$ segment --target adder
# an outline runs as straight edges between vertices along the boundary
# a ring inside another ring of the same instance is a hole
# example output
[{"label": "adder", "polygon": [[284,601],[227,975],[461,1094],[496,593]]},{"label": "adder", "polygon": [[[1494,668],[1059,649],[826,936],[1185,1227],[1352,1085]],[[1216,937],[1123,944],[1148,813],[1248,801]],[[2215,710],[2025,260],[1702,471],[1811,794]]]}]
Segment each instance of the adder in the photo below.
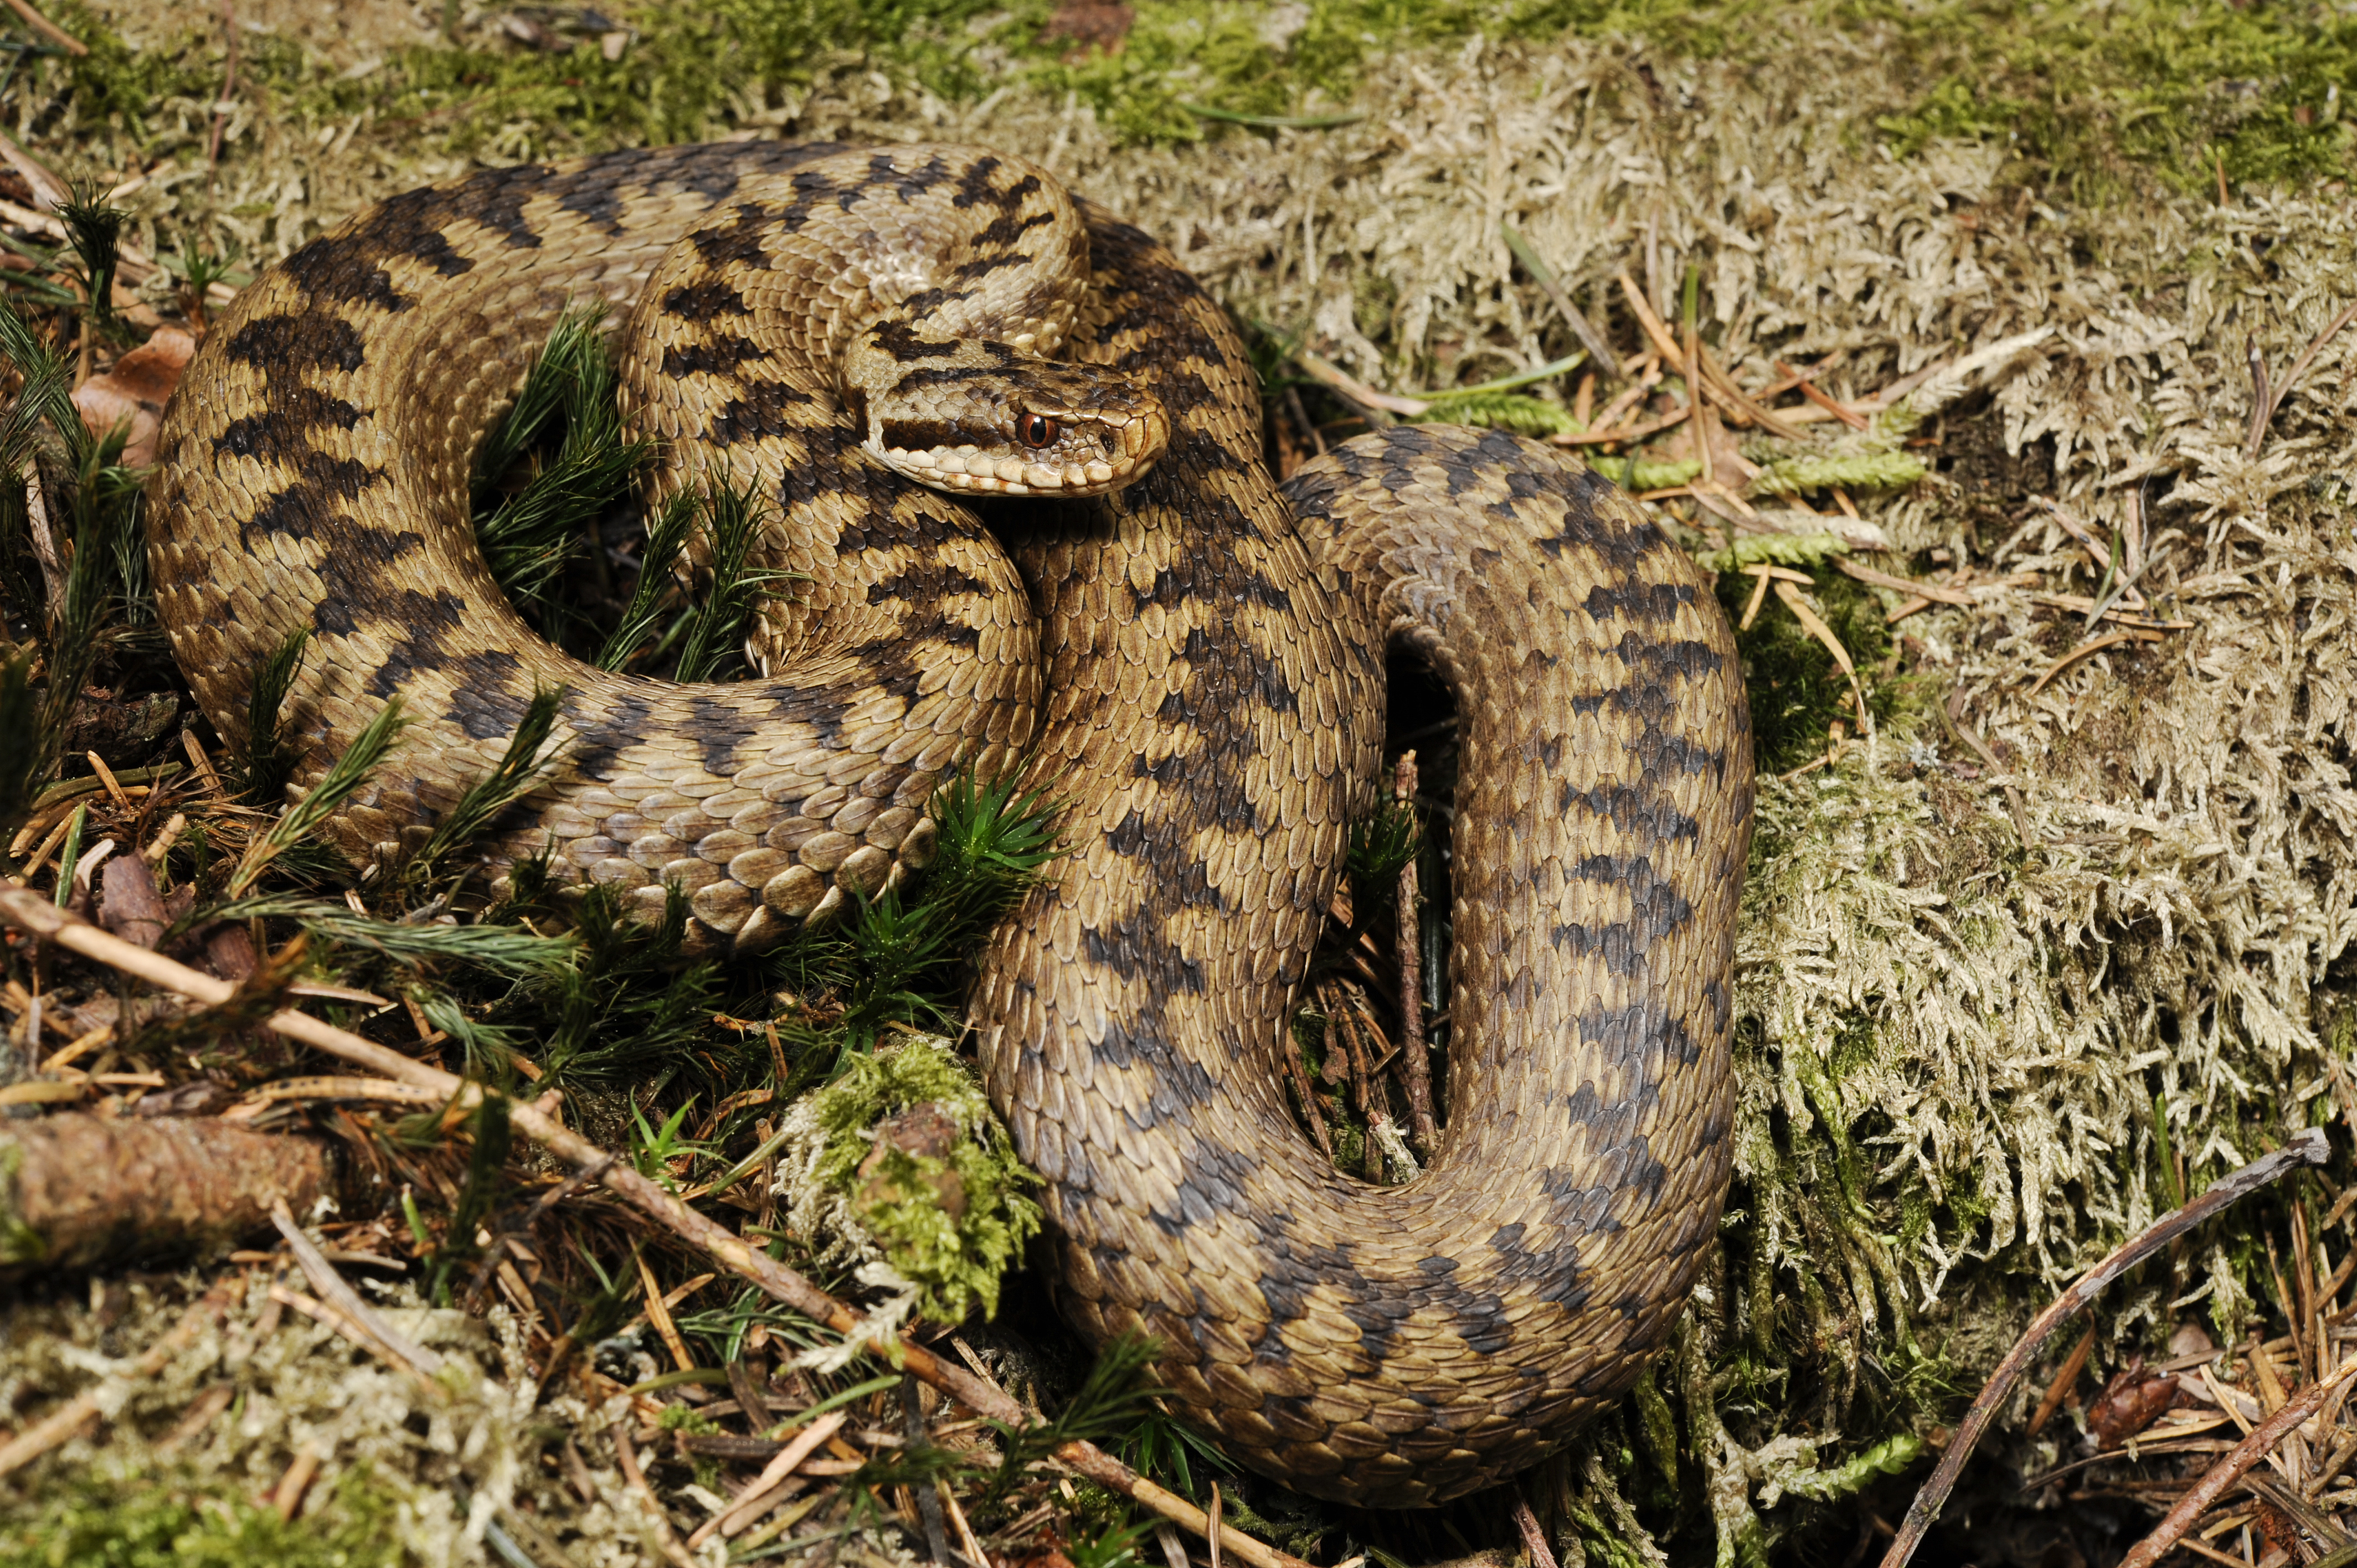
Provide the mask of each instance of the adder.
[{"label": "adder", "polygon": [[[1562,1445],[1577,1421],[1625,1391],[1679,1311],[1713,1233],[1729,1176],[1731,931],[1752,816],[1749,730],[1730,631],[1697,567],[1628,499],[1577,462],[1508,434],[1409,425],[1349,441],[1276,487],[1262,462],[1261,385],[1229,318],[1164,249],[1020,159],[962,146],[828,147],[735,143],[494,170],[390,199],[295,252],[245,290],[203,343],[166,415],[150,527],[160,609],[177,657],[214,725],[238,741],[253,671],[296,628],[316,639],[287,708],[312,779],[391,698],[414,721],[332,832],[359,865],[399,856],[496,760],[537,683],[563,688],[560,763],[488,854],[494,865],[554,843],[559,867],[655,910],[680,886],[705,949],[754,955],[925,863],[931,797],[950,769],[1017,770],[1066,800],[1066,856],[995,935],[971,997],[985,1084],[1044,1187],[1061,1306],[1086,1336],[1155,1335],[1174,1408],[1251,1466],[1304,1491],[1369,1506],[1426,1506],[1490,1484]],[[777,513],[759,565],[796,575],[749,644],[759,672],[742,683],[683,685],[587,668],[535,636],[487,574],[468,521],[469,463],[562,309],[593,296],[620,306],[625,412],[663,445],[657,495],[718,480],[754,487]],[[1454,689],[1460,714],[1447,1130],[1428,1172],[1388,1188],[1339,1175],[1294,1124],[1277,1054],[1382,745],[1386,647],[1425,658]]]}]

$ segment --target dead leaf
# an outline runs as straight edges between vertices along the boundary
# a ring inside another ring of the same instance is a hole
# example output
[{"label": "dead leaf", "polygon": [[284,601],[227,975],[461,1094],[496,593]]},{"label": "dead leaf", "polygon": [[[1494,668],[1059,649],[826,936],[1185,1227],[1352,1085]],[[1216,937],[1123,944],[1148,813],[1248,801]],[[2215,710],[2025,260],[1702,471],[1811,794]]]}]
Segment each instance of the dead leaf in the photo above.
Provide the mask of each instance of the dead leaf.
[{"label": "dead leaf", "polygon": [[2115,1375],[2087,1411],[2087,1430],[2103,1452],[2117,1448],[2128,1438],[2144,1430],[2179,1401],[2179,1380],[2174,1376],[2147,1373],[2140,1359]]},{"label": "dead leaf", "polygon": [[1062,0],[1039,36],[1042,43],[1060,38],[1070,39],[1077,46],[1067,58],[1082,58],[1092,52],[1118,53],[1135,18],[1133,7],[1117,0]]},{"label": "dead leaf", "polygon": [[124,354],[105,374],[94,376],[71,394],[86,427],[102,437],[128,420],[131,429],[122,459],[126,467],[152,465],[161,413],[196,349],[196,338],[178,328],[161,327],[140,347]]},{"label": "dead leaf", "polygon": [[102,869],[100,922],[106,929],[142,948],[153,950],[170,923],[148,865],[136,854],[112,858]]}]

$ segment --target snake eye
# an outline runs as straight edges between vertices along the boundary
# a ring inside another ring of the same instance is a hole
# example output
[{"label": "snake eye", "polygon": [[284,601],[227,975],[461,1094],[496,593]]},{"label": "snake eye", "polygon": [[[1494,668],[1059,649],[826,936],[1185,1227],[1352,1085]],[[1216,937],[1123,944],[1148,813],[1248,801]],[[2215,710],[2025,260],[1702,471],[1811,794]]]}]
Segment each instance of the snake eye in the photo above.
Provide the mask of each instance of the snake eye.
[{"label": "snake eye", "polygon": [[1037,413],[1026,413],[1017,420],[1017,436],[1022,445],[1035,449],[1044,447],[1054,441],[1060,430],[1056,421]]}]

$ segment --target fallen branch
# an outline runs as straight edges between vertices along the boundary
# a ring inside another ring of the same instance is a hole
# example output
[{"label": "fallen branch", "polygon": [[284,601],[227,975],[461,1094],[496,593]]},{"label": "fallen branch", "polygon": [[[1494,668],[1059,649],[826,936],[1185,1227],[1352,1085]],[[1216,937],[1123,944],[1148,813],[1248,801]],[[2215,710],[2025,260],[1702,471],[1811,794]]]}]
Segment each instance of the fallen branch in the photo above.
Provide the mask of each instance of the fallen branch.
[{"label": "fallen branch", "polygon": [[1879,1568],[1903,1568],[1943,1506],[1968,1458],[2018,1381],[2054,1335],[2122,1274],[2242,1198],[2302,1166],[2325,1165],[2330,1149],[2323,1129],[2309,1128],[2280,1148],[2230,1174],[2190,1203],[2162,1218],[2087,1272],[2035,1320],[2001,1362],[1964,1418],[1934,1473],[1919,1492]]},{"label": "fallen branch", "polygon": [[[267,1227],[274,1200],[308,1207],[327,1186],[330,1167],[324,1149],[307,1139],[264,1134],[217,1118],[119,1120],[88,1114],[62,1114],[0,1124],[0,1267],[85,1268],[116,1258],[226,1244]],[[82,1093],[80,1084],[35,1084],[28,1087]]]},{"label": "fallen branch", "polygon": [[[2311,1383],[2255,1428],[2197,1482],[2169,1513],[2158,1528],[2122,1559],[2118,1568],[2151,1568],[2179,1541],[2195,1522],[2233,1486],[2321,1407],[2328,1397],[2357,1373],[2357,1359],[2352,1359],[2325,1380]],[[2312,1130],[2320,1140],[2320,1130]]]},{"label": "fallen branch", "polygon": [[[510,1111],[511,1125],[576,1170],[598,1168],[598,1184],[666,1230],[783,1304],[841,1334],[852,1334],[860,1316],[792,1269],[766,1255],[535,1105],[517,1102]],[[115,937],[57,907],[38,892],[0,886],[0,920],[171,992],[213,1005],[228,1001],[237,987]],[[297,1011],[285,1008],[264,1019],[264,1027],[404,1083],[437,1091],[459,1110],[480,1102],[481,1087]],[[1017,1402],[961,1368],[945,1362],[911,1338],[896,1337],[875,1347],[902,1369],[984,1416],[1020,1429],[1033,1421]],[[1088,1443],[1072,1441],[1053,1451],[1059,1462],[1200,1537],[1211,1527],[1204,1511]],[[1225,1536],[1232,1554],[1256,1568],[1309,1568],[1303,1561],[1231,1530]]]}]

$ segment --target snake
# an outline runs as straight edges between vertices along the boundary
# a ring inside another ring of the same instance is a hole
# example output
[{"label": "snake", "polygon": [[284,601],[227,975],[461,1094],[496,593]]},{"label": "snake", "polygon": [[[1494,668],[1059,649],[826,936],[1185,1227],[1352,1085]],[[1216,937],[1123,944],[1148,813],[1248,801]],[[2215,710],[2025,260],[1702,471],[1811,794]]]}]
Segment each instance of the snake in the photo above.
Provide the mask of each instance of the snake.
[{"label": "snake", "polygon": [[[1301,1492],[1369,1508],[1425,1508],[1492,1485],[1571,1443],[1580,1423],[1626,1394],[1668,1337],[1713,1241],[1732,1171],[1732,942],[1752,819],[1751,738],[1736,647],[1709,579],[1664,528],[1567,451],[1496,430],[1403,424],[1342,442],[1277,485],[1265,458],[1262,381],[1230,316],[1164,247],[1021,158],[974,146],[744,144],[651,148],[485,171],[383,200],[277,262],[213,324],[166,410],[147,526],[160,619],[200,705],[227,742],[243,743],[255,671],[294,632],[311,639],[284,710],[299,795],[392,700],[408,720],[384,762],[323,829],[368,878],[413,853],[500,755],[537,691],[562,693],[546,774],[477,846],[491,875],[540,853],[566,887],[602,886],[651,919],[683,896],[694,950],[753,958],[921,869],[940,847],[930,804],[959,768],[1050,791],[1064,850],[979,957],[967,1015],[982,1080],[1041,1188],[1044,1263],[1061,1313],[1089,1340],[1150,1335],[1166,1406],[1252,1468]],[[758,562],[783,585],[748,633],[748,679],[691,684],[587,667],[541,639],[492,581],[469,521],[470,463],[565,311],[607,306],[627,415],[662,451],[651,494],[729,483],[766,509]],[[1286,1097],[1287,1035],[1348,854],[1352,822],[1374,809],[1392,654],[1428,664],[1458,704],[1445,1129],[1422,1174],[1392,1187],[1344,1176],[1314,1147]]]}]

